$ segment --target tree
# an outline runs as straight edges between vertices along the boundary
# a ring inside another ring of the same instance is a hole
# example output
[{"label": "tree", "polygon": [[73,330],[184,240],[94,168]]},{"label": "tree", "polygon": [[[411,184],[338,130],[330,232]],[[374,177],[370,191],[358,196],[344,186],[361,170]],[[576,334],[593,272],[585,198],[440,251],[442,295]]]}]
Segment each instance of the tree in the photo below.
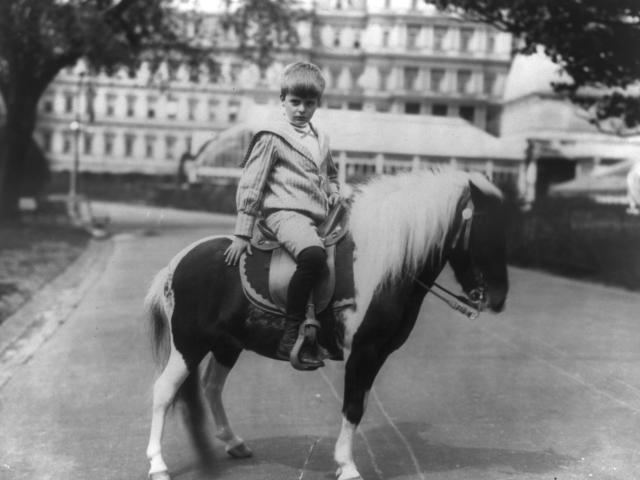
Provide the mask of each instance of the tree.
[{"label": "tree", "polygon": [[516,36],[516,53],[533,54],[540,45],[545,52],[573,81],[553,83],[554,91],[565,95],[588,112],[592,123],[602,129],[612,129],[619,134],[640,134],[640,21],[640,2],[636,0],[436,0],[438,7],[462,13],[465,17],[490,24]]},{"label": "tree", "polygon": [[[25,175],[25,158],[37,119],[37,105],[46,88],[63,68],[74,65],[79,59],[84,59],[91,69],[113,71],[124,66],[134,72],[143,60],[148,60],[153,68],[158,66],[162,60],[174,61],[181,58],[194,67],[205,61],[211,64],[215,61],[215,45],[188,38],[182,21],[187,13],[178,12],[176,0],[0,0],[0,91],[6,110],[6,140],[0,152],[0,221],[17,218],[19,214],[20,179]],[[227,23],[233,24],[243,43],[254,46],[256,39],[266,38],[271,40],[261,58],[270,58],[270,49],[293,47],[297,42],[294,20],[297,9],[293,0],[226,0],[228,11]]]}]

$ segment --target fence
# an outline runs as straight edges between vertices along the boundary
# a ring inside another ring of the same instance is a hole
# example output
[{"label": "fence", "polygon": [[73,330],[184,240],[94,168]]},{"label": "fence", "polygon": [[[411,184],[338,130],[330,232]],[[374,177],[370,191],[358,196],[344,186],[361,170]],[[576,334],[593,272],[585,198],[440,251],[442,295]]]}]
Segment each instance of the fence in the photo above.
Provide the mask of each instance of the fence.
[{"label": "fence", "polygon": [[[394,174],[439,166],[449,166],[462,170],[479,172],[485,174],[488,178],[501,187],[517,188],[519,179],[522,174],[522,163],[513,161],[509,162],[498,162],[490,159],[482,160],[476,160],[449,158],[427,158],[416,156],[409,158],[389,158],[381,154],[349,153],[342,151],[334,155],[339,171],[339,179],[341,183],[359,183],[374,175],[387,174]],[[235,183],[240,176],[242,170],[237,168],[195,165],[188,169],[188,175],[191,183],[211,183],[218,184]]]}]

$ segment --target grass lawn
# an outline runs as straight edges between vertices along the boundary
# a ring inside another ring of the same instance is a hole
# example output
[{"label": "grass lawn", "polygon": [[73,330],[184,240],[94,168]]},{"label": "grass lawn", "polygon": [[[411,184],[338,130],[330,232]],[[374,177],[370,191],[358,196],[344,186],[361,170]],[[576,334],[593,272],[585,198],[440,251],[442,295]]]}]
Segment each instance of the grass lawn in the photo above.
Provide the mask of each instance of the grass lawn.
[{"label": "grass lawn", "polygon": [[87,245],[90,237],[85,231],[65,225],[53,224],[40,224],[35,222],[20,224],[0,225],[0,324],[24,304],[38,289],[61,273],[77,258]]}]

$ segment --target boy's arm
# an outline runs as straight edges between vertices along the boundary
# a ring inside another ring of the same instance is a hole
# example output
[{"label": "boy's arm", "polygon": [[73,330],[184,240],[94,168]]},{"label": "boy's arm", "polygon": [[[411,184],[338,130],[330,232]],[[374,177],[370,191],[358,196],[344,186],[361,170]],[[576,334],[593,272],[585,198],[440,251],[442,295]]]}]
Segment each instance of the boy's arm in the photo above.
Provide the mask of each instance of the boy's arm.
[{"label": "boy's arm", "polygon": [[236,201],[238,213],[234,231],[234,235],[251,238],[254,225],[262,204],[264,188],[273,163],[274,154],[273,135],[261,135],[252,145],[251,149],[247,156],[242,175],[239,182],[236,197]]}]

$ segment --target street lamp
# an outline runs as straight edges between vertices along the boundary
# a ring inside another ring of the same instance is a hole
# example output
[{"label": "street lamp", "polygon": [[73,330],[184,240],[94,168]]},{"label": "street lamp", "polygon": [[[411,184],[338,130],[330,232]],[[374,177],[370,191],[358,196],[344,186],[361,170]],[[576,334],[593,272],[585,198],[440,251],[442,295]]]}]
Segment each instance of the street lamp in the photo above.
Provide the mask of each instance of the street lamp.
[{"label": "street lamp", "polygon": [[70,123],[69,128],[73,135],[74,147],[73,165],[70,174],[69,194],[68,205],[70,216],[76,222],[80,220],[80,212],[78,194],[79,156],[79,139],[83,126],[81,121],[80,98],[82,92],[85,73],[80,71],[76,92],[75,111],[75,119]]}]

